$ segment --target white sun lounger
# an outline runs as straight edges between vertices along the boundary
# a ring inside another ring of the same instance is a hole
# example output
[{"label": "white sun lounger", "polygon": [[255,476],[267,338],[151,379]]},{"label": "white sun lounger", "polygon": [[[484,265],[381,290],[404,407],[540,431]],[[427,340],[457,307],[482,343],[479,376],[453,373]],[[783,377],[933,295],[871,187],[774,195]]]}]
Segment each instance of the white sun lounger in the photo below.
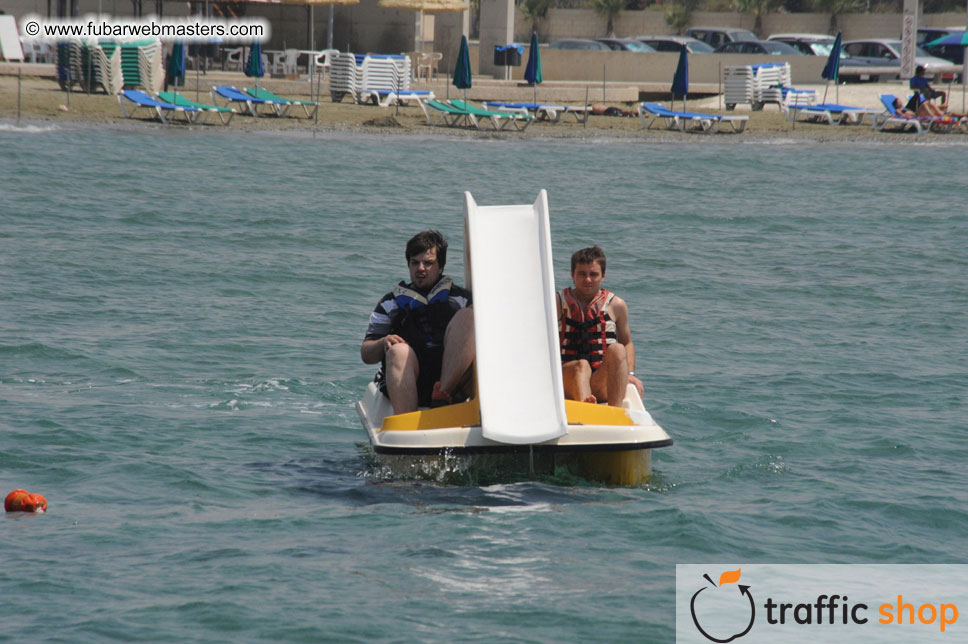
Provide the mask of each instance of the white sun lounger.
[{"label": "white sun lounger", "polygon": [[[666,129],[684,132],[688,130],[710,133],[719,131],[737,133],[744,132],[749,116],[729,116],[670,110],[657,103],[641,103],[638,109],[639,118],[646,130],[650,129],[655,122],[664,122]],[[721,127],[725,123],[730,124],[730,130],[726,130]]]}]

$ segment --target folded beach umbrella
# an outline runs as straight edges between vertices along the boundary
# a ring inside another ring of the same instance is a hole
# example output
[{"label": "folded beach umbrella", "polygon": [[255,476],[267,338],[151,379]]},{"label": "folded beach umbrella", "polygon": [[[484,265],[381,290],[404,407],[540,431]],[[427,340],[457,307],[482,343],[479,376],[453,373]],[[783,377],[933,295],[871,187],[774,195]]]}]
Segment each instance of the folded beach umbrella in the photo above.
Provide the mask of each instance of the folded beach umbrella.
[{"label": "folded beach umbrella", "polygon": [[678,95],[683,97],[683,110],[686,110],[686,97],[688,93],[689,85],[689,78],[687,49],[684,45],[681,49],[677,67],[672,84],[671,91],[673,98]]},{"label": "folded beach umbrella", "polygon": [[452,83],[456,88],[464,90],[464,98],[466,102],[466,90],[472,87],[472,76],[469,55],[469,49],[466,36],[462,36],[454,73]]},{"label": "folded beach umbrella", "polygon": [[258,87],[258,78],[264,77],[264,69],[262,61],[262,49],[261,42],[255,40],[251,47],[244,71],[245,75],[256,79],[255,84],[257,90]]},{"label": "folded beach umbrella", "polygon": [[536,95],[536,91],[537,85],[543,82],[539,44],[537,33],[533,32],[531,39],[528,61],[524,74],[524,79],[534,88],[534,98],[533,102],[537,104]]},{"label": "folded beach umbrella", "polygon": [[169,83],[175,86],[176,90],[179,84],[184,85],[186,62],[185,41],[175,41],[172,52],[169,57],[166,72],[166,87]]},{"label": "folded beach umbrella", "polygon": [[[829,55],[821,76],[828,81],[833,81],[837,89],[837,102],[839,102],[839,88],[838,83],[842,44],[842,32],[838,32]],[[826,96],[827,88],[825,85],[824,103],[826,103]]]}]

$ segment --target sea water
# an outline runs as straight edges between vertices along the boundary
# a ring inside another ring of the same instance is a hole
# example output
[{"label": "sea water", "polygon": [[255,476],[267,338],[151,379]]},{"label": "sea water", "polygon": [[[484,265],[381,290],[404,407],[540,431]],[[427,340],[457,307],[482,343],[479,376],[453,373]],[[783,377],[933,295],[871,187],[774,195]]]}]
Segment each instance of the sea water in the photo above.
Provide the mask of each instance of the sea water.
[{"label": "sea water", "polygon": [[[48,514],[0,516],[0,640],[16,642],[673,642],[675,564],[729,561],[788,563],[945,563],[966,561],[966,394],[968,390],[968,180],[959,136],[900,144],[722,143],[716,136],[663,145],[599,140],[569,142],[370,136],[6,127],[0,141],[0,493],[23,487],[48,497]],[[548,190],[557,285],[567,285],[570,252],[597,242],[608,254],[606,285],[627,300],[646,406],[676,442],[654,453],[652,482],[642,487],[614,488],[566,478],[492,481],[401,478],[374,463],[353,406],[375,371],[358,357],[367,317],[380,296],[405,275],[404,243],[416,230],[437,227],[451,240],[445,271],[463,281],[463,190],[483,205],[532,202],[541,188]]]}]

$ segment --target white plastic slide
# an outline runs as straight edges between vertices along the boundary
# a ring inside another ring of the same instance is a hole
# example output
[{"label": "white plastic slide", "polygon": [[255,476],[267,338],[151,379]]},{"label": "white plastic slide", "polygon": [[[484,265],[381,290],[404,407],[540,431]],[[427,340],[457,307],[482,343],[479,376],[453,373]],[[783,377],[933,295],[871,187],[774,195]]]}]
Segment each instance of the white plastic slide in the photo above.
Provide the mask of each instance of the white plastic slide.
[{"label": "white plastic slide", "polygon": [[476,344],[476,372],[483,435],[486,439],[509,444],[537,443],[561,437],[568,432],[561,372],[547,196],[542,189],[533,205],[478,206],[470,193],[465,191],[465,236],[467,247],[467,284],[472,291]]},{"label": "white plastic slide", "polygon": [[24,61],[24,56],[15,19],[13,15],[0,15],[0,56],[7,61]]}]

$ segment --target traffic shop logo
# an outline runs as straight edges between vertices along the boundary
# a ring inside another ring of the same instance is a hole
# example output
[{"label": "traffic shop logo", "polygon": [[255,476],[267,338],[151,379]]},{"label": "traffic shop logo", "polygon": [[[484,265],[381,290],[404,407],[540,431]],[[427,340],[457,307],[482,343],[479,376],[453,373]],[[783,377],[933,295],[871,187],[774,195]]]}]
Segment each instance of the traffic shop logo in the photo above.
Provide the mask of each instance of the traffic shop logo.
[{"label": "traffic shop logo", "polygon": [[694,625],[707,640],[721,644],[731,642],[749,633],[755,621],[755,602],[748,585],[739,584],[741,569],[721,573],[718,586],[706,573],[702,576],[708,583],[702,586],[691,596],[690,611]]}]

